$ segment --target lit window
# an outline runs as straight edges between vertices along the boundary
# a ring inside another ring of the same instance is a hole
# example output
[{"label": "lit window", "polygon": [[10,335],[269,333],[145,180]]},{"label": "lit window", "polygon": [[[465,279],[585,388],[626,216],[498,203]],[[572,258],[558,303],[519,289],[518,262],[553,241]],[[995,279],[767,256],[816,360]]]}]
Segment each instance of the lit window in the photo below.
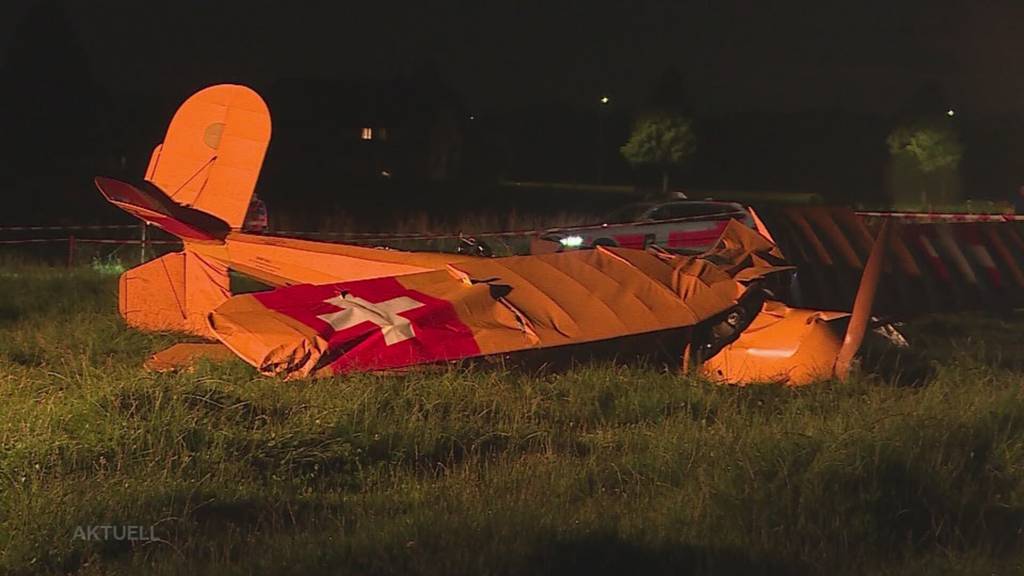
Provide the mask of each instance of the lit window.
[{"label": "lit window", "polygon": [[372,140],[373,136],[373,129],[369,127],[362,128],[361,137],[364,140]]}]

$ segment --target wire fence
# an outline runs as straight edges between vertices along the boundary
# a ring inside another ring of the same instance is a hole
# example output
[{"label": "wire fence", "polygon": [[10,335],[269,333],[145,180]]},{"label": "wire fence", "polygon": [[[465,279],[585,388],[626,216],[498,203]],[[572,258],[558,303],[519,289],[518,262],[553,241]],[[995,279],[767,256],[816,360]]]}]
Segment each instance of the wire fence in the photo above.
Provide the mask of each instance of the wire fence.
[{"label": "wire fence", "polygon": [[[66,266],[115,264],[133,266],[180,247],[181,241],[157,228],[145,225],[84,225],[80,226],[0,226],[0,263],[34,263]],[[453,252],[458,249],[460,240],[468,235],[453,233],[424,234],[396,233],[392,234],[293,230],[268,230],[260,234],[267,236],[290,237],[372,246],[384,246],[400,250]],[[474,238],[487,237],[496,254],[509,255],[528,252],[530,239],[534,231],[516,231],[470,235]]]},{"label": "wire fence", "polygon": [[[117,262],[123,265],[134,265],[178,248],[181,244],[180,240],[152,226],[141,224],[98,224],[94,225],[56,225],[0,226],[0,261],[12,260],[74,266],[80,264]],[[465,237],[484,241],[495,255],[502,256],[529,253],[531,240],[553,228],[564,234],[579,233],[601,229],[613,233],[617,230],[652,223],[648,222],[625,222],[616,224],[570,225],[544,229],[523,229],[465,234],[460,232],[403,232],[389,233],[340,231],[268,230],[261,233],[267,236],[292,237],[369,246],[383,246],[399,250],[455,252]],[[903,213],[863,211],[857,213],[865,217],[898,218],[905,221],[979,222],[988,221],[1023,221],[1024,215],[990,214]],[[733,216],[728,212],[657,221],[659,225],[681,224]]]},{"label": "wire fence", "polygon": [[100,225],[28,226],[0,226],[0,262],[8,263],[64,265],[69,267],[84,264],[110,264],[133,265],[147,260],[161,253],[175,250],[181,243],[172,237],[153,233],[152,227],[143,225],[104,224]]}]

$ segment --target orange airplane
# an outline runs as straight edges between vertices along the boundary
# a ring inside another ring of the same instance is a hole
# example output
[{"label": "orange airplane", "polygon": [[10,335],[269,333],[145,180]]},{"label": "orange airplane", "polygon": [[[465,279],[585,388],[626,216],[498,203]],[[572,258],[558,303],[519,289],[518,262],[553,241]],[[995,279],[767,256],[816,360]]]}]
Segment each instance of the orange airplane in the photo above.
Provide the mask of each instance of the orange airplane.
[{"label": "orange airplane", "polygon": [[[584,251],[502,258],[394,251],[240,232],[271,135],[270,113],[259,95],[242,85],[217,85],[194,94],[176,112],[162,144],[155,148],[143,183],[136,185],[98,176],[95,183],[107,200],[133,215],[182,239],[183,248],[124,272],[119,283],[119,311],[129,326],[145,330],[185,332],[211,340],[212,344],[180,344],[155,355],[147,364],[157,370],[180,366],[199,356],[237,355],[264,373],[291,378],[332,375],[354,370],[399,369],[415,365],[541,351],[570,357],[595,346],[623,350],[631,344],[667,341],[682,368],[699,371],[718,381],[739,384],[770,381],[798,385],[829,377],[845,378],[867,330],[889,236],[887,222],[867,237],[870,249],[851,313],[788,307],[768,290],[793,271],[761,223],[757,232],[734,221],[710,250],[697,256],[679,256],[653,250],[602,247]],[[227,271],[231,270],[275,287],[265,292],[232,295]]]}]

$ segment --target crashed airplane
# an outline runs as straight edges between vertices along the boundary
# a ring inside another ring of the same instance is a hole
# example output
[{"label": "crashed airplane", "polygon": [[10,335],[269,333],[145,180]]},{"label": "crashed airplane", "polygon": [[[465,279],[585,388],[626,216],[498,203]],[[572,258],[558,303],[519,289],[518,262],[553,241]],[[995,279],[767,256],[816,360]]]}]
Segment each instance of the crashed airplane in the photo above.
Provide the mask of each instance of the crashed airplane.
[{"label": "crashed airplane", "polygon": [[[144,181],[137,185],[97,176],[96,184],[107,200],[133,215],[180,238],[184,248],[124,272],[119,283],[119,311],[129,326],[145,330],[185,332],[209,340],[208,344],[182,343],[155,355],[146,363],[155,370],[182,366],[200,356],[221,357],[233,353],[266,374],[290,378],[320,377],[355,371],[391,370],[460,360],[514,357],[544,352],[569,358],[600,346],[620,352],[657,341],[668,346],[680,369],[697,371],[724,383],[779,382],[794,386],[832,377],[845,378],[867,332],[872,328],[876,291],[915,260],[893,229],[899,222],[883,217],[871,229],[849,211],[814,213],[814,218],[789,213],[787,223],[752,229],[732,220],[711,249],[693,257],[659,251],[600,246],[592,250],[499,258],[438,253],[405,252],[240,232],[271,135],[270,113],[259,95],[242,85],[217,85],[194,94],[176,112],[162,144],[154,150]],[[269,291],[234,295],[230,291],[229,270],[273,286]],[[794,290],[794,270],[804,285],[808,278],[843,276],[845,289]],[[826,295],[828,310],[796,305]],[[840,273],[832,253],[837,245],[849,268]],[[787,260],[771,233],[785,237]],[[886,266],[886,252],[896,252],[898,266]],[[848,242],[840,227],[856,231]],[[887,289],[880,301],[892,303]]]}]

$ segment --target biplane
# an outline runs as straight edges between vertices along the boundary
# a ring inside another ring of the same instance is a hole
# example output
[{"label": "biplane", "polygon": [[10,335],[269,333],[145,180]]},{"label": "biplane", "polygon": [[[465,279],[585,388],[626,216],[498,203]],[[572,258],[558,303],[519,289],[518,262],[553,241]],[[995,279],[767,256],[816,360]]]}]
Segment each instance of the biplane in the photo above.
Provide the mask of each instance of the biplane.
[{"label": "biplane", "polygon": [[[260,95],[241,85],[217,85],[193,94],[174,115],[163,142],[154,149],[144,180],[135,184],[98,176],[95,183],[109,202],[181,239],[183,248],[124,272],[119,281],[119,312],[129,326],[145,330],[182,332],[208,340],[208,344],[182,343],[155,355],[146,363],[155,370],[182,366],[200,356],[237,355],[263,373],[293,378],[326,376],[354,371],[379,371],[464,360],[525,357],[574,358],[600,349],[620,356],[634,350],[660,349],[681,369],[698,371],[717,381],[732,383],[775,382],[797,385],[832,377],[845,378],[866,334],[874,328],[876,301],[892,312],[900,306],[890,283],[905,287],[950,277],[944,258],[925,251],[923,258],[906,245],[905,227],[892,218],[865,219],[849,210],[818,208],[755,216],[756,230],[732,220],[708,251],[687,257],[658,250],[602,246],[589,250],[497,258],[443,253],[409,252],[241,232],[271,134],[270,114]],[[972,230],[972,236],[1000,243],[995,257],[1015,262],[1021,250],[999,230]],[[1024,277],[1017,262],[1009,275],[972,276],[976,284],[1024,287]],[[261,292],[232,294],[229,271],[259,280],[272,288]],[[932,246],[928,238],[950,236],[915,223],[915,247]],[[979,239],[971,253],[988,273],[995,265]],[[962,274],[973,270],[967,257],[959,253],[954,268]],[[948,254],[958,243],[948,239],[937,241]]]}]

